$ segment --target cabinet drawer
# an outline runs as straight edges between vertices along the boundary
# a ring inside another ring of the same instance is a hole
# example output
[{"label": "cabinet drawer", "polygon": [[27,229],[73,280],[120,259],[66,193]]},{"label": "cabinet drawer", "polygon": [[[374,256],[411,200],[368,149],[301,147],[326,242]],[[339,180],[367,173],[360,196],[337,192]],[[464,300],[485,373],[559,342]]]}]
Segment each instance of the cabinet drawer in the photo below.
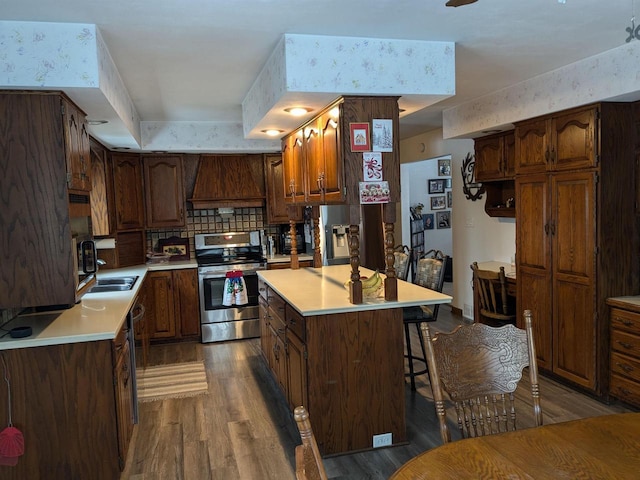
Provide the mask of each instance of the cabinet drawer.
[{"label": "cabinet drawer", "polygon": [[284,314],[280,315],[281,314],[270,307],[269,307],[270,324],[276,333],[281,336],[285,333],[286,329],[286,325],[284,319]]},{"label": "cabinet drawer", "polygon": [[280,296],[276,294],[269,288],[269,299],[268,301],[269,307],[272,312],[272,316],[277,316],[284,325],[285,321],[285,302]]},{"label": "cabinet drawer", "polygon": [[640,382],[640,360],[614,352],[611,355],[611,373],[621,375]]},{"label": "cabinet drawer", "polygon": [[622,330],[640,335],[640,314],[630,312],[612,307],[611,312],[611,328]]},{"label": "cabinet drawer", "polygon": [[611,348],[616,351],[624,353],[624,354],[640,358],[640,336],[614,329],[611,332]]},{"label": "cabinet drawer", "polygon": [[612,375],[610,382],[610,395],[621,400],[637,405],[640,405],[640,383],[638,383],[617,375]]},{"label": "cabinet drawer", "polygon": [[286,307],[286,319],[288,328],[302,341],[306,341],[305,329],[306,325],[306,321],[304,317],[298,312],[294,308],[287,304]]}]

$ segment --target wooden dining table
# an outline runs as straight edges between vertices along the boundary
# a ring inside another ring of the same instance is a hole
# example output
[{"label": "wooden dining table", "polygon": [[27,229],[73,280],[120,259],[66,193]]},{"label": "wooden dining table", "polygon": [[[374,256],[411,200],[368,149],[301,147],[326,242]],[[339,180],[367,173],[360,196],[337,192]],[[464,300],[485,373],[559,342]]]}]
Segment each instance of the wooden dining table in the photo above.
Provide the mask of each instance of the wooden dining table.
[{"label": "wooden dining table", "polygon": [[605,480],[640,479],[640,413],[625,413],[581,419],[499,434],[455,441],[425,452],[408,461],[393,474],[390,480],[445,479],[459,480],[470,479],[601,479]]}]

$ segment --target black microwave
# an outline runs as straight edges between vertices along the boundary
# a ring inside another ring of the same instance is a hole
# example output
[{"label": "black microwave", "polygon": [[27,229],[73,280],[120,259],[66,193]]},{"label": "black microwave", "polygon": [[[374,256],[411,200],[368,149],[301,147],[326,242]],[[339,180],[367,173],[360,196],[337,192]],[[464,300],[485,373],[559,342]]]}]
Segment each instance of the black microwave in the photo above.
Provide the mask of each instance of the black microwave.
[{"label": "black microwave", "polygon": [[[286,255],[290,255],[291,253],[292,237],[289,225],[284,225],[281,227],[280,238],[280,253]],[[300,255],[300,253],[305,253],[306,247],[304,240],[304,224],[296,224],[296,237],[297,251]]]}]

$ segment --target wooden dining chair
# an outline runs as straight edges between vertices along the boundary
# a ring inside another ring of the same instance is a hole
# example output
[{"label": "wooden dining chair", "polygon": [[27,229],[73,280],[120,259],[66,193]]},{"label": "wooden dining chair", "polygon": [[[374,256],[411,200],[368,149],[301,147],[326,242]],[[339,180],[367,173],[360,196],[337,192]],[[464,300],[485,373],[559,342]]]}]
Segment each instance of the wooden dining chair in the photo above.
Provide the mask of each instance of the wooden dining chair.
[{"label": "wooden dining chair", "polygon": [[537,364],[533,336],[531,310],[524,310],[525,329],[520,329],[510,324],[498,328],[479,323],[458,326],[452,333],[438,333],[432,336],[428,323],[422,323],[422,329],[434,401],[442,439],[444,443],[450,442],[451,438],[447,421],[447,411],[444,395],[445,391],[454,405],[455,419],[462,438],[482,436],[516,429],[516,406],[514,393],[525,367],[529,367],[530,390],[535,426],[540,426],[543,422],[540,401]]},{"label": "wooden dining chair", "polygon": [[301,436],[302,444],[295,447],[296,480],[327,480],[327,476],[317,444],[312,429],[308,413],[304,406],[297,406],[294,411],[294,416]]},{"label": "wooden dining chair", "polygon": [[477,262],[473,262],[471,266],[473,273],[473,286],[477,291],[476,299],[479,298],[479,310],[480,316],[497,322],[499,325],[505,323],[515,323],[516,315],[509,308],[507,285],[504,267],[500,267],[499,271],[483,270],[478,268]]},{"label": "wooden dining chair", "polygon": [[[415,377],[428,372],[426,354],[420,323],[425,322],[433,322],[437,320],[440,304],[427,305],[407,307],[403,308],[403,319],[407,352],[405,356],[408,360],[409,371],[404,375],[410,378],[411,390],[415,391]],[[450,257],[437,250],[431,250],[422,254],[418,260],[415,274],[414,283],[421,286],[442,293],[446,268]],[[410,330],[410,325],[415,325],[420,341],[421,356],[414,354],[412,350]],[[419,365],[425,367],[415,370],[414,361],[420,362]]]}]

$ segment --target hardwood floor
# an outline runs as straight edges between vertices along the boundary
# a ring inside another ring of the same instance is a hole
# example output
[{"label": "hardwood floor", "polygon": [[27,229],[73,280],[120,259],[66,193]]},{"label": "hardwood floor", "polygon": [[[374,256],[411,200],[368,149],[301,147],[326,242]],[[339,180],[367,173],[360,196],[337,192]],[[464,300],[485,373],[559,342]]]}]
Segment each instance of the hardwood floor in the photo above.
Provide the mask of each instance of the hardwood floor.
[{"label": "hardwood floor", "polygon": [[[204,360],[209,384],[209,394],[189,398],[140,403],[140,422],[133,437],[125,470],[120,480],[183,479],[189,480],[210,479],[241,480],[294,479],[294,448],[300,441],[294,421],[261,356],[258,339],[213,344],[185,343],[150,347],[150,365]],[[425,374],[416,380],[417,392],[412,392],[406,383],[406,400],[408,445],[323,459],[330,479],[386,479],[402,464],[422,451],[439,446],[441,442],[427,378]],[[540,389],[545,424],[580,418],[629,411],[624,405],[607,405],[574,391],[543,376]],[[440,308],[439,318],[432,328],[448,332],[463,320],[451,314],[450,307]],[[533,425],[527,408],[518,413],[521,426]],[[417,334],[411,344],[418,346]]]}]

